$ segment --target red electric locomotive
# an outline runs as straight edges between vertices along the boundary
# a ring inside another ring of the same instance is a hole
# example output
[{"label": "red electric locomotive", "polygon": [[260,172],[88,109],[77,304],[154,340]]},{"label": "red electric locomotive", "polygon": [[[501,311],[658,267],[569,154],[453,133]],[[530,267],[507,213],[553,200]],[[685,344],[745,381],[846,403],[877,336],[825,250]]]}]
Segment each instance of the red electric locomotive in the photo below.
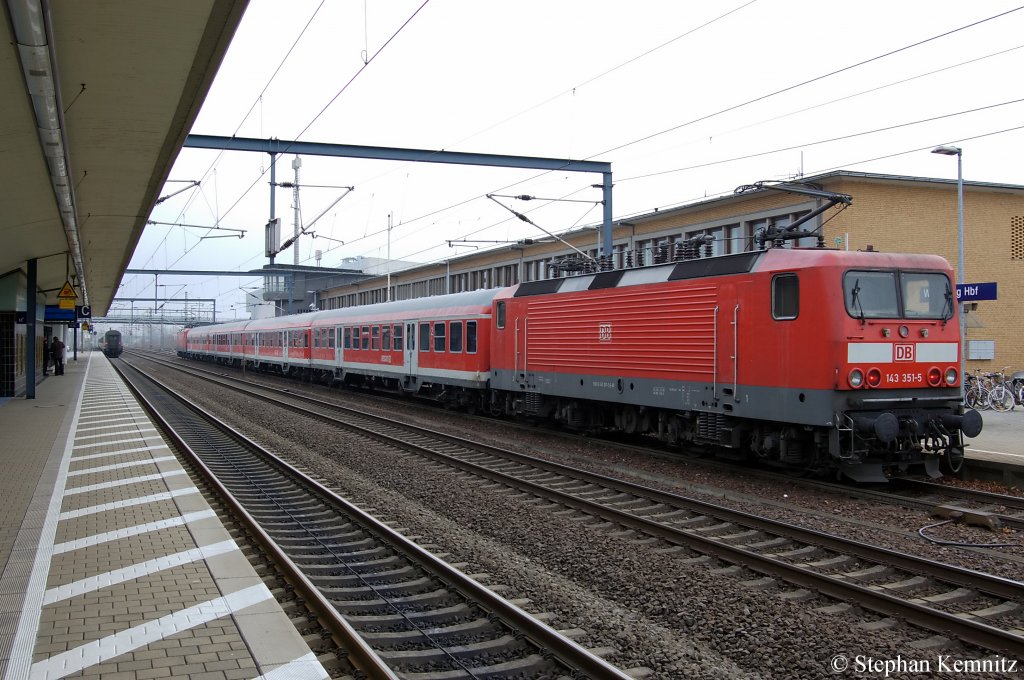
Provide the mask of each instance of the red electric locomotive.
[{"label": "red electric locomotive", "polygon": [[957,308],[947,262],[936,256],[776,248],[770,250],[628,270],[527,283],[500,293],[495,302],[495,331],[491,386],[500,411],[550,417],[579,429],[611,428],[629,433],[651,433],[669,442],[690,442],[785,467],[816,470],[836,469],[856,480],[884,480],[889,473],[922,462],[929,473],[937,475],[940,456],[947,456],[955,468],[963,458],[963,435],[974,437],[982,430],[980,414],[961,409]]},{"label": "red electric locomotive", "polygon": [[372,384],[418,393],[464,407],[483,408],[494,414],[548,419],[582,431],[622,431],[705,448],[733,458],[751,458],[789,469],[839,472],[859,481],[879,481],[917,464],[935,476],[943,458],[955,469],[963,459],[964,438],[981,432],[981,415],[961,405],[957,308],[949,264],[937,256],[774,248],[762,251],[524,283],[508,288],[425,298],[191,330],[181,344],[183,355],[319,377],[354,384]]}]

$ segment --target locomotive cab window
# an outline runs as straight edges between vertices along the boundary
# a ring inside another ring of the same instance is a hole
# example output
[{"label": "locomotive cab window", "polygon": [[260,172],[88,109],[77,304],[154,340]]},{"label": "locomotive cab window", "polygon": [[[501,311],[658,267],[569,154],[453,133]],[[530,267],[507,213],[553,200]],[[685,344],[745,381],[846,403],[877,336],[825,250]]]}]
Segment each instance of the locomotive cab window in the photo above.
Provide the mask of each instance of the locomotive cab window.
[{"label": "locomotive cab window", "polygon": [[844,274],[844,295],[846,308],[849,315],[860,320],[880,318],[900,318],[896,276],[896,271],[877,271],[851,270]]},{"label": "locomotive cab window", "polygon": [[900,284],[903,303],[904,319],[948,319],[952,317],[955,306],[955,293],[948,277],[944,273],[928,272],[914,272],[902,271],[900,275]]},{"label": "locomotive cab window", "polygon": [[789,320],[797,318],[799,313],[799,280],[796,274],[783,274],[772,277],[772,310],[773,318],[777,320]]}]

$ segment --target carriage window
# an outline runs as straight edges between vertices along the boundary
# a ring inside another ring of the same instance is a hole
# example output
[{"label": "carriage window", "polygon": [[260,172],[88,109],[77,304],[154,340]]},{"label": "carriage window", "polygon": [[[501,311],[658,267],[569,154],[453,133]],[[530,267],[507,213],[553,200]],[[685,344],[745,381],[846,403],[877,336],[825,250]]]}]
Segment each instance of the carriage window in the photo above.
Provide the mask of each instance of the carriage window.
[{"label": "carriage window", "polygon": [[363,326],[360,333],[361,341],[361,349],[365,350],[369,349],[370,337],[370,333],[369,326]]},{"label": "carriage window", "polygon": [[799,313],[799,278],[794,274],[781,274],[772,278],[772,310],[773,318],[778,320],[795,319]]},{"label": "carriage window", "polygon": [[381,326],[381,347],[383,351],[391,351],[391,326]]},{"label": "carriage window", "polygon": [[477,321],[466,321],[466,352],[472,354],[477,352]]},{"label": "carriage window", "polygon": [[505,326],[506,320],[506,303],[503,301],[499,301],[497,304],[497,328],[502,330]]},{"label": "carriage window", "polygon": [[331,327],[328,331],[328,347],[332,349],[336,348],[336,329]]},{"label": "carriage window", "polygon": [[846,309],[849,315],[857,319],[874,318],[899,318],[896,278],[895,271],[864,271],[852,270],[844,274],[844,294]]},{"label": "carriage window", "polygon": [[343,349],[352,349],[352,327],[345,327],[343,333]]},{"label": "carriage window", "polygon": [[420,323],[419,327],[420,343],[420,352],[430,352],[430,323]]},{"label": "carriage window", "polygon": [[444,322],[435,322],[433,325],[434,347],[434,352],[445,352],[446,327]]},{"label": "carriage window", "polygon": [[403,351],[403,325],[398,324],[394,326],[394,351]]},{"label": "carriage window", "polygon": [[374,351],[378,351],[380,348],[380,326],[373,326],[371,333],[371,349]]},{"label": "carriage window", "polygon": [[463,325],[461,321],[454,321],[450,323],[449,340],[449,348],[452,353],[462,353],[463,337]]}]

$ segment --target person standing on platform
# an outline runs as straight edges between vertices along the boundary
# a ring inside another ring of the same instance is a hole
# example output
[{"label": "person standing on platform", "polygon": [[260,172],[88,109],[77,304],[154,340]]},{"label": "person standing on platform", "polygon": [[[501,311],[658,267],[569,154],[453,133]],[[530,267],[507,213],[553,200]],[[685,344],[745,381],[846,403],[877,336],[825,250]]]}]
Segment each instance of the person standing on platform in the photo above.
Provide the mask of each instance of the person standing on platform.
[{"label": "person standing on platform", "polygon": [[58,336],[54,336],[50,347],[51,351],[51,356],[54,366],[54,375],[64,375],[64,364],[65,344],[60,340]]}]

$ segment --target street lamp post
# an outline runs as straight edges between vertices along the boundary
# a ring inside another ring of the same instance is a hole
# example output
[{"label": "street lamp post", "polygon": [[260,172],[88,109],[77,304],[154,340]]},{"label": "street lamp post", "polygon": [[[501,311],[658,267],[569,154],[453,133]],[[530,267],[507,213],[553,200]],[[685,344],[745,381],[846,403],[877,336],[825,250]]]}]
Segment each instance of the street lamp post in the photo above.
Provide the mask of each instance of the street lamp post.
[{"label": "street lamp post", "polygon": [[[965,283],[964,229],[963,200],[962,148],[954,146],[939,146],[931,151],[937,154],[957,157],[957,184],[958,230],[957,234],[958,244],[957,283],[960,287]],[[966,348],[965,322],[964,309],[958,298],[958,304],[960,343],[961,348],[960,355],[960,372],[962,388],[966,386],[964,370],[964,360]]]}]

